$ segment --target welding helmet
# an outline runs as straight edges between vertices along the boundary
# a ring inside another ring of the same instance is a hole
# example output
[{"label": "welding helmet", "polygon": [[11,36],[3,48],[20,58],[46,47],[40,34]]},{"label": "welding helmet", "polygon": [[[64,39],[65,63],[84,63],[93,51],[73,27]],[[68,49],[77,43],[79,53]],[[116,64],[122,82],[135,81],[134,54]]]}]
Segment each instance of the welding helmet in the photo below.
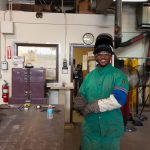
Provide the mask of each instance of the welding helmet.
[{"label": "welding helmet", "polygon": [[106,51],[112,55],[113,53],[114,55],[113,50],[113,39],[111,35],[107,33],[101,33],[103,34],[99,34],[97,38],[96,39],[96,40],[93,53],[94,55],[101,52],[102,51]]}]

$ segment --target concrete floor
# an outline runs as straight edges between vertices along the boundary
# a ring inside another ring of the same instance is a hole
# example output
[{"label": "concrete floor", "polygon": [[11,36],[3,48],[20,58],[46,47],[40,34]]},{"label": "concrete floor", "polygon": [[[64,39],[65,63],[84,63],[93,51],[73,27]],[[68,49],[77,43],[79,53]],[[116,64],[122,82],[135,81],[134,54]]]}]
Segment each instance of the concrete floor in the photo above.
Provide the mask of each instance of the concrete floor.
[{"label": "concrete floor", "polygon": [[[150,108],[145,108],[143,115],[147,117],[148,119],[144,121],[142,121],[143,125],[144,126],[135,126],[132,121],[128,121],[127,127],[129,127],[129,129],[136,129],[136,131],[132,132],[126,131],[124,136],[123,137],[121,141],[121,150],[150,150],[150,115]],[[81,135],[80,128],[81,130],[81,123],[82,117],[81,119],[80,117],[79,122],[74,123],[74,124],[73,128],[67,129],[65,129],[65,149],[63,150],[79,150],[80,141]],[[132,117],[135,119],[136,119],[136,117]]]}]

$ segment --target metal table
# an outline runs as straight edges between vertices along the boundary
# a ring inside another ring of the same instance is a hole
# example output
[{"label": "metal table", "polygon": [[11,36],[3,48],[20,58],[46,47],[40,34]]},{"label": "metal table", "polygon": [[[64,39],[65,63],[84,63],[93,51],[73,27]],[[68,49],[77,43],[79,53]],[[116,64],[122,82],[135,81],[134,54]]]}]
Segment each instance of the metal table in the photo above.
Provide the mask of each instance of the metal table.
[{"label": "metal table", "polygon": [[74,87],[73,83],[65,83],[64,87],[63,84],[64,83],[47,83],[46,87],[47,85],[48,89],[49,87],[52,93],[52,90],[58,90],[58,104],[60,104],[64,105],[65,111],[65,123],[69,123],[72,122],[72,102],[69,100],[68,102],[67,96],[67,92],[73,90],[74,88]]},{"label": "metal table", "polygon": [[15,108],[7,109],[0,109],[0,150],[63,150],[64,148],[64,109],[62,105],[56,105],[56,110],[60,110],[59,111],[55,111],[53,119],[47,119],[46,112],[47,111],[44,111],[36,110],[36,108],[32,106],[33,107],[26,111],[25,110],[21,110],[21,111]]}]

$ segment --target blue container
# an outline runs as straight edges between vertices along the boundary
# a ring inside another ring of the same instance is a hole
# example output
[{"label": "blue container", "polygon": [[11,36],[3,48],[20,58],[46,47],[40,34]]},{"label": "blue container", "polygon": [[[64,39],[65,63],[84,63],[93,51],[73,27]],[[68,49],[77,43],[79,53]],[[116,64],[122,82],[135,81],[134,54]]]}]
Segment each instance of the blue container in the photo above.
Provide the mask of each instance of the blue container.
[{"label": "blue container", "polygon": [[48,107],[47,110],[47,119],[52,119],[53,118],[53,114],[54,112],[52,107]]}]

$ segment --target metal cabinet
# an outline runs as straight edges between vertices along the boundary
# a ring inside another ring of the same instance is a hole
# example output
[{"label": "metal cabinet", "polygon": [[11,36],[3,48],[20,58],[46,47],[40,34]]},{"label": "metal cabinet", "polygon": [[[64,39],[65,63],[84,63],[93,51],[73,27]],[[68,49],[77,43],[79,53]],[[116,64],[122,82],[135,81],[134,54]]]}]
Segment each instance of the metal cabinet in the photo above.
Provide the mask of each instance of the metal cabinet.
[{"label": "metal cabinet", "polygon": [[12,68],[12,96],[10,99],[10,103],[25,103],[26,101],[30,101],[31,103],[40,104],[47,104],[47,98],[45,98],[45,69],[43,68]]}]

